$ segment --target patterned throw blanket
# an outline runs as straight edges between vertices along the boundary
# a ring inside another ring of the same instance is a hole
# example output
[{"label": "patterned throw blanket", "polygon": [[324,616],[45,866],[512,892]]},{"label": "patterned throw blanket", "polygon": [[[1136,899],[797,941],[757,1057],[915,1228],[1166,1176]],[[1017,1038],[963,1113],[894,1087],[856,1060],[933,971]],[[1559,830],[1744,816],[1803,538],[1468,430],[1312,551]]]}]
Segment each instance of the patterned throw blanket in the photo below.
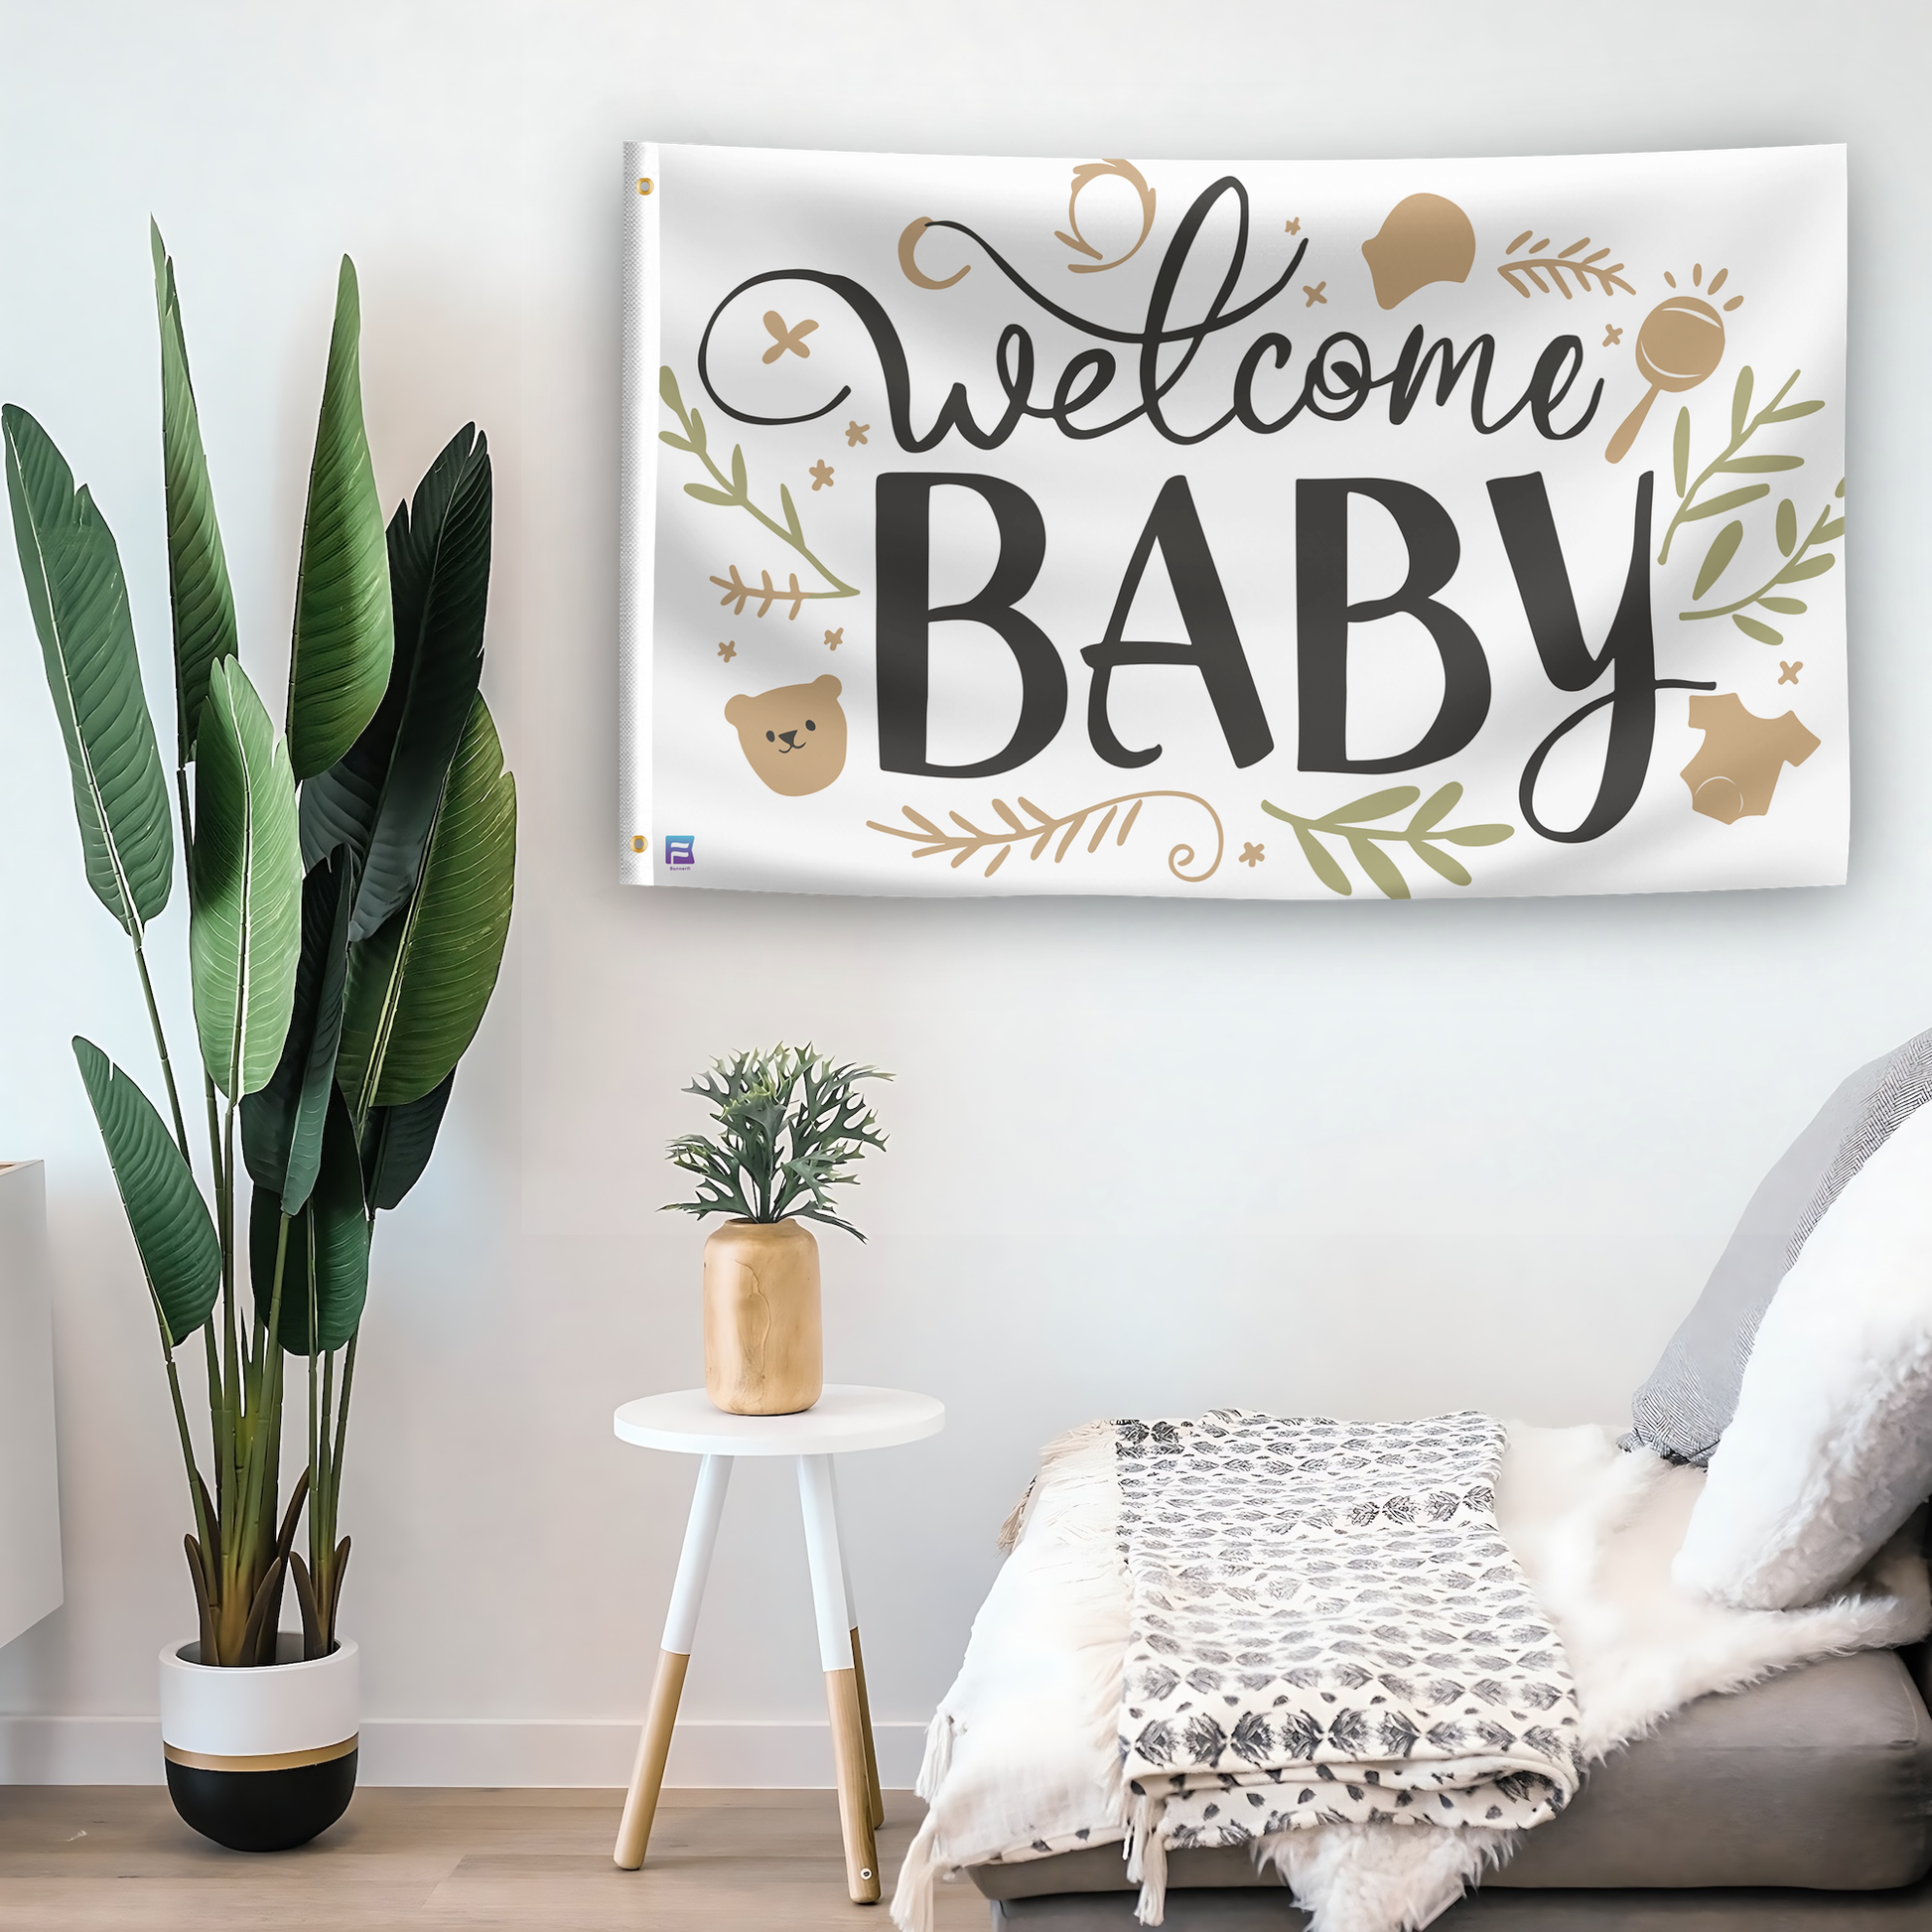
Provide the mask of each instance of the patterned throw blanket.
[{"label": "patterned throw blanket", "polygon": [[1237,1844],[1314,1824],[1414,1823],[1520,1830],[1561,1812],[1582,1781],[1577,1700],[1562,1648],[1496,1524],[1493,1494],[1506,1435],[1501,1423],[1472,1411],[1412,1423],[1340,1423],[1220,1410],[1194,1422],[1113,1425],[1121,1548],[1132,1591],[1118,1740],[1133,1807],[1129,1876],[1144,1882],[1143,1915],[1158,1923],[1169,1849]]}]

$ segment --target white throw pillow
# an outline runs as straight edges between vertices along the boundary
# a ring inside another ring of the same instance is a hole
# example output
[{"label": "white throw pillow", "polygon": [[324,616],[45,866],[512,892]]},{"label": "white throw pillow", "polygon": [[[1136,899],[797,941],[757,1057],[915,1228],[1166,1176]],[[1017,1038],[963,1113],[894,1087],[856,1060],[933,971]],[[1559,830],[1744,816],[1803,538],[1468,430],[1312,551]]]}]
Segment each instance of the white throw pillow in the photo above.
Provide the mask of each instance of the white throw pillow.
[{"label": "white throw pillow", "polygon": [[1810,1238],[1769,1304],[1742,1378],[1736,1410],[1710,1463],[1709,1478],[1671,1572],[1679,1587],[1749,1608],[1782,1609],[1815,1602],[1852,1579],[1932,1490],[1932,1106],[1913,1113],[1855,1175]]}]

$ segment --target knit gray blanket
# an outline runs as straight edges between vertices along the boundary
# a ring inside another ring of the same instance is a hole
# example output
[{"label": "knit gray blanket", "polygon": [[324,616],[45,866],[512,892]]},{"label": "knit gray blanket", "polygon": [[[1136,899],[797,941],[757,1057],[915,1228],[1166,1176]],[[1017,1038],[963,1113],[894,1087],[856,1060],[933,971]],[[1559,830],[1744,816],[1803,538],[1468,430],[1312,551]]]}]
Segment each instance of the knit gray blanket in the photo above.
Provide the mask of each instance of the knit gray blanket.
[{"label": "knit gray blanket", "polygon": [[1560,1644],[1496,1524],[1493,1495],[1506,1434],[1500,1422],[1471,1411],[1417,1422],[1356,1424],[1217,1410],[1195,1422],[1114,1423],[1121,1547],[1131,1587],[1131,1628],[1119,1718],[1119,1746],[1134,1807],[1129,1875],[1147,1881],[1156,1912],[1169,1849],[1237,1844],[1319,1823],[1415,1823],[1521,1830],[1563,1810],[1582,1780],[1577,1698]]}]

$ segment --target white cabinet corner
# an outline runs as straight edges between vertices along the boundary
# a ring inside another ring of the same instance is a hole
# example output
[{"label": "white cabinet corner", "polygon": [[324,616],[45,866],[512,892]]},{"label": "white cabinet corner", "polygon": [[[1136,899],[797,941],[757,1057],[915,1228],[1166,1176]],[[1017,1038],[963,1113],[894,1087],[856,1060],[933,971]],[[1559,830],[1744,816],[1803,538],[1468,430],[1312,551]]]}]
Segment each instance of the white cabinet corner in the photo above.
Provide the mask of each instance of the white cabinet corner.
[{"label": "white cabinet corner", "polygon": [[5,1643],[62,1604],[63,1587],[56,1447],[51,1282],[46,1250],[44,1167],[39,1161],[0,1165],[0,1645]]}]

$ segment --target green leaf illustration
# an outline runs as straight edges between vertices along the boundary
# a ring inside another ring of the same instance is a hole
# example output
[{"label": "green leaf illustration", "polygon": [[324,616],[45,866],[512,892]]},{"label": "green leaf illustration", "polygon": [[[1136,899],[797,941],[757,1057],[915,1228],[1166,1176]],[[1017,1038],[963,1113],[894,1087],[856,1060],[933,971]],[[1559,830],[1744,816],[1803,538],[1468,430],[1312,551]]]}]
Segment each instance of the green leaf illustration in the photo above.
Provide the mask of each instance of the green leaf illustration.
[{"label": "green leaf illustration", "polygon": [[1453,885],[1464,888],[1472,883],[1472,875],[1455,860],[1436,846],[1425,841],[1418,841],[1412,846],[1418,857]]},{"label": "green leaf illustration", "polygon": [[179,1345],[206,1322],[221,1286],[221,1252],[214,1226],[188,1165],[166,1126],[139,1086],[92,1043],[76,1035],[72,1045],[159,1316],[171,1346]]},{"label": "green leaf illustration", "polygon": [[728,492],[703,484],[691,483],[684,484],[685,493],[701,501],[720,506],[734,506],[738,499]]},{"label": "green leaf illustration", "polygon": [[1760,597],[1757,601],[1763,608],[1782,615],[1791,616],[1804,615],[1809,607],[1802,601],[1791,598],[1766,595]]},{"label": "green leaf illustration", "polygon": [[1725,473],[1769,473],[1786,471],[1802,467],[1804,458],[1785,455],[1766,454],[1733,458],[1722,462],[1718,467]]},{"label": "green leaf illustration", "polygon": [[1823,552],[1799,559],[1780,572],[1776,581],[1782,583],[1794,583],[1824,574],[1835,567],[1837,559],[1832,553]]},{"label": "green leaf illustration", "polygon": [[1724,493],[1703,503],[1684,509],[1681,513],[1681,519],[1686,522],[1723,514],[1768,494],[1770,485],[1759,483]]},{"label": "green leaf illustration", "polygon": [[1440,835],[1452,843],[1462,846],[1484,846],[1502,842],[1513,835],[1514,828],[1505,824],[1482,824],[1451,829]]},{"label": "green leaf illustration", "polygon": [[1673,476],[1676,494],[1682,499],[1687,487],[1691,421],[1689,407],[1681,407],[1676,423],[1673,440]]},{"label": "green leaf illustration", "polygon": [[1780,423],[1801,418],[1822,409],[1825,405],[1822,400],[1810,400],[1796,404],[1771,410],[1764,413],[1759,420],[1768,423]]},{"label": "green leaf illustration", "polygon": [[1702,599],[1727,566],[1742,539],[1743,527],[1741,520],[1733,520],[1723,528],[1714,540],[1698,573],[1693,592],[1694,601]]},{"label": "green leaf illustration", "polygon": [[237,651],[236,618],[189,368],[174,270],[157,225],[150,223],[161,349],[163,454],[169,575],[177,689],[178,763],[192,760],[212,663]]},{"label": "green leaf illustration", "polygon": [[1430,830],[1451,811],[1461,798],[1464,789],[1459,782],[1451,781],[1443,786],[1426,800],[1411,819],[1406,829],[1412,834]]},{"label": "green leaf illustration", "polygon": [[1315,823],[1322,826],[1338,826],[1372,820],[1410,807],[1421,797],[1420,788],[1412,786],[1397,786],[1360,797],[1332,810]]},{"label": "green leaf illustration", "polygon": [[1757,621],[1736,613],[1731,620],[1740,630],[1760,643],[1771,645],[1781,644],[1783,640],[1780,632]]},{"label": "green leaf illustration", "polygon": [[1291,821],[1300,846],[1318,880],[1332,892],[1342,896],[1352,896],[1352,886],[1335,859],[1312,835],[1306,825],[1297,821]]},{"label": "green leaf illustration", "polygon": [[1370,837],[1364,834],[1354,834],[1347,837],[1351,852],[1364,873],[1386,897],[1393,898],[1409,898],[1411,895],[1406,881],[1393,862]]},{"label": "green leaf illustration", "polygon": [[1775,526],[1775,538],[1780,551],[1786,558],[1790,556],[1797,542],[1797,529],[1795,503],[1788,497],[1781,500],[1776,511]]},{"label": "green leaf illustration", "polygon": [[1753,388],[1753,372],[1749,365],[1741,367],[1733,389],[1731,409],[1731,435],[1733,442],[1740,440],[1744,435]]},{"label": "green leaf illustration", "polygon": [[39,423],[25,411],[8,404],[0,413],[9,493],[19,559],[67,755],[89,887],[137,944],[146,924],[166,907],[172,887],[174,854],[170,799],[142,683],[125,584],[115,540],[84,486],[76,491],[69,468]]},{"label": "green leaf illustration", "polygon": [[348,751],[376,711],[388,682],[393,651],[393,621],[385,535],[364,428],[359,377],[359,297],[353,264],[344,256],[310,482],[298,575],[287,722],[289,757],[297,779],[324,772]]}]

